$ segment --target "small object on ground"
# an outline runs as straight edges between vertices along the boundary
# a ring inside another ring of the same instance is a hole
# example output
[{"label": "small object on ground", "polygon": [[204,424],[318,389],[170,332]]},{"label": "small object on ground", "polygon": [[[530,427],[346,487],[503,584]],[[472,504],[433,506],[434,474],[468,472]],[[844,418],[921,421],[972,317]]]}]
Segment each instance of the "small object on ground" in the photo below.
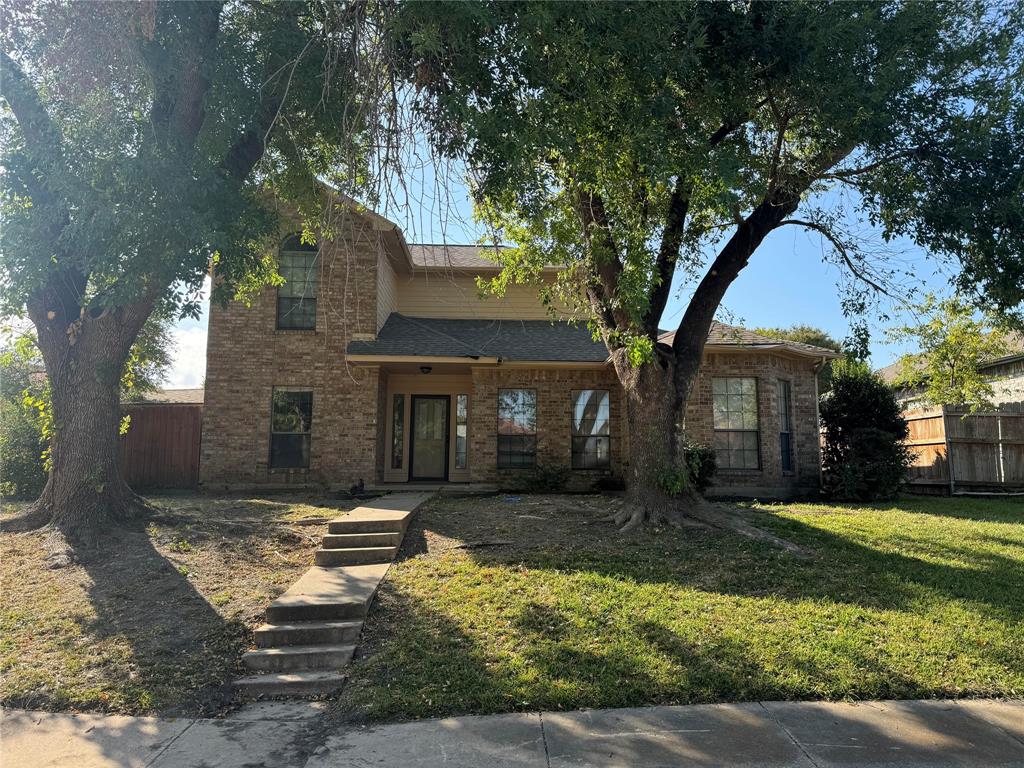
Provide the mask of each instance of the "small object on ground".
[{"label": "small object on ground", "polygon": [[511,504],[520,503],[522,499],[521,500],[521,496],[507,496],[503,498],[503,502]]},{"label": "small object on ground", "polygon": [[351,496],[356,497],[361,496],[365,491],[365,487],[364,482],[362,478],[360,478],[357,483],[350,487],[349,492]]}]

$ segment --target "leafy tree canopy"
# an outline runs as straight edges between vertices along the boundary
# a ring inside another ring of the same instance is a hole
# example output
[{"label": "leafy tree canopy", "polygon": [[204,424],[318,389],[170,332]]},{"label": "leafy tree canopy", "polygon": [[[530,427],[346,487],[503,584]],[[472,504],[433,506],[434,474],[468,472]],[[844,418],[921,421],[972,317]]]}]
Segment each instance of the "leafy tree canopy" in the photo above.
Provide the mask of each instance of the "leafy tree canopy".
[{"label": "leafy tree canopy", "polygon": [[40,0],[5,5],[2,29],[3,109],[0,113],[2,196],[3,305],[6,312],[22,312],[27,298],[58,273],[73,281],[77,303],[95,312],[145,299],[194,316],[199,310],[197,290],[216,261],[221,296],[273,279],[275,265],[266,258],[266,238],[276,231],[277,218],[262,191],[271,187],[279,197],[315,210],[315,177],[343,170],[359,173],[352,142],[354,103],[346,14],[354,20],[357,10],[347,4],[248,2],[86,3]]},{"label": "leafy tree canopy", "polygon": [[[418,102],[440,147],[469,161],[481,215],[520,248],[502,252],[506,272],[499,282],[532,277],[545,262],[570,265],[562,286],[569,297],[586,296],[579,309],[618,344],[654,339],[675,269],[696,280],[707,268],[707,253],[737,235],[760,242],[760,226],[800,225],[830,240],[833,259],[862,280],[847,298],[847,310],[863,310],[870,287],[884,288],[896,269],[871,257],[850,231],[849,218],[879,226],[886,239],[901,236],[958,265],[958,285],[971,296],[982,292],[997,308],[1010,310],[1024,298],[1023,206],[1024,94],[1020,5],[977,2],[605,3],[410,3],[400,11],[394,28],[412,63],[410,77],[425,97]],[[853,191],[854,209],[840,212],[819,207],[820,193],[830,189]],[[719,291],[698,290],[693,301],[717,303]]]},{"label": "leafy tree canopy", "polygon": [[899,360],[900,372],[895,383],[903,386],[922,389],[921,400],[928,405],[966,405],[970,412],[992,408],[993,386],[979,369],[980,365],[1006,354],[1010,349],[1011,331],[1003,317],[991,312],[980,312],[958,296],[940,299],[930,293],[915,309],[921,319],[919,323],[893,329],[889,334],[895,341],[912,341],[921,352],[905,355]]},{"label": "leafy tree canopy", "polygon": [[278,207],[313,217],[320,209],[319,177],[342,178],[350,189],[361,178],[365,153],[358,50],[369,27],[363,2],[249,0],[85,3],[62,0],[31,0],[0,5],[0,97],[0,264],[0,311],[29,314],[46,369],[52,408],[51,472],[39,500],[25,516],[26,526],[51,521],[66,531],[92,533],[145,505],[122,481],[118,464],[119,388],[125,368],[139,370],[132,350],[148,318],[197,314],[203,280],[216,269],[215,298],[225,299],[278,280],[271,242],[279,235]]},{"label": "leafy tree canopy", "polygon": [[787,327],[769,328],[765,327],[755,328],[754,332],[771,338],[813,345],[839,352],[843,350],[842,342],[838,341],[827,332],[819,328],[803,324],[798,324]]}]

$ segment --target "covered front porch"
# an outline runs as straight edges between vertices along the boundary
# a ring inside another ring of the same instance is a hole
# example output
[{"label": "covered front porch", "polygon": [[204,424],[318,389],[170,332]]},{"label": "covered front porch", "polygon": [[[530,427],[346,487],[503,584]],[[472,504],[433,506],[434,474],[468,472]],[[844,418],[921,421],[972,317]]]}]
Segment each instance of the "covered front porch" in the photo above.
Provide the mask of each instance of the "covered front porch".
[{"label": "covered front porch", "polygon": [[473,379],[471,367],[465,364],[425,358],[412,362],[391,361],[380,365],[383,423],[377,426],[382,433],[382,460],[381,484],[388,485],[397,483],[433,489],[444,483],[468,483],[472,480],[469,445],[470,404],[473,394]]}]

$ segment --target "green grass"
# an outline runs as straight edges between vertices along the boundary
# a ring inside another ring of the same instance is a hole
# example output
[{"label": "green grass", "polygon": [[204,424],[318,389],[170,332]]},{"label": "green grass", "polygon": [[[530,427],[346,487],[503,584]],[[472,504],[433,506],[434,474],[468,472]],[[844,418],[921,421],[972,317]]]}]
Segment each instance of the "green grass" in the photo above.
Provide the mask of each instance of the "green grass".
[{"label": "green grass", "polygon": [[[350,716],[383,719],[523,710],[770,699],[848,699],[983,696],[1024,695],[1024,502],[1011,500],[915,499],[864,507],[833,505],[749,505],[752,522],[813,551],[806,559],[721,530],[691,528],[618,534],[597,521],[610,503],[599,497],[523,497],[530,507],[497,499],[439,500],[420,513],[407,538],[407,557],[392,569],[367,624],[365,652],[355,666],[342,706]],[[486,546],[453,549],[460,540]]]}]

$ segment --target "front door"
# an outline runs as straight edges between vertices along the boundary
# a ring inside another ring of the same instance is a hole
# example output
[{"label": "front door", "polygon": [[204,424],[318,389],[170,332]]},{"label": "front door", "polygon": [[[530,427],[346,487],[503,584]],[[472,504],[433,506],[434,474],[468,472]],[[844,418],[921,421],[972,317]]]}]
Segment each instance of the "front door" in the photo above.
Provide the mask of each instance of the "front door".
[{"label": "front door", "polygon": [[449,419],[450,397],[446,395],[413,395],[411,405],[412,428],[410,446],[410,480],[448,480],[449,429]]}]

